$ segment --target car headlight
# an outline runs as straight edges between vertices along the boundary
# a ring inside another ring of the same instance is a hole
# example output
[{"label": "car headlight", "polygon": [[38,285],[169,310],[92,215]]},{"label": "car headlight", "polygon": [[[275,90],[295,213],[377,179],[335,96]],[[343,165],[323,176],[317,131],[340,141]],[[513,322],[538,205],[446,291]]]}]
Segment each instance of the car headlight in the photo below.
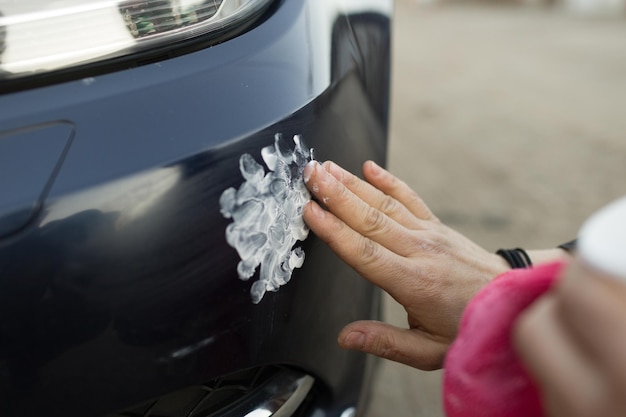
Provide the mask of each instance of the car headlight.
[{"label": "car headlight", "polygon": [[262,13],[273,0],[56,0],[2,1],[0,3],[0,81],[55,71],[156,50],[171,49],[190,39],[207,39],[219,41],[244,29]]}]

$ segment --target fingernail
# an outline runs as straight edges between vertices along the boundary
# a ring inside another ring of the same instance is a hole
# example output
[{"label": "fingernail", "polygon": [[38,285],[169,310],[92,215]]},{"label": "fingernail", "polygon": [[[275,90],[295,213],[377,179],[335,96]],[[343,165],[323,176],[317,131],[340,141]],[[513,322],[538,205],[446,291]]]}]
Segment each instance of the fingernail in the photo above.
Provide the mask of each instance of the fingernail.
[{"label": "fingernail", "polygon": [[318,164],[317,161],[311,160],[313,161],[308,162],[303,171],[303,180],[305,184],[309,182],[311,176],[315,169]]},{"label": "fingernail", "polygon": [[342,169],[336,164],[332,162],[329,161],[325,163],[325,169],[334,177],[339,181],[342,182],[344,175],[343,169]]},{"label": "fingernail", "polygon": [[365,344],[365,334],[363,333],[354,331],[349,333],[345,338],[343,344],[347,347],[353,349],[359,349],[359,350],[363,348]]},{"label": "fingernail", "polygon": [[324,211],[323,210],[318,204],[313,201],[309,201],[307,204],[310,208],[313,214],[317,217],[321,217],[324,215]]}]

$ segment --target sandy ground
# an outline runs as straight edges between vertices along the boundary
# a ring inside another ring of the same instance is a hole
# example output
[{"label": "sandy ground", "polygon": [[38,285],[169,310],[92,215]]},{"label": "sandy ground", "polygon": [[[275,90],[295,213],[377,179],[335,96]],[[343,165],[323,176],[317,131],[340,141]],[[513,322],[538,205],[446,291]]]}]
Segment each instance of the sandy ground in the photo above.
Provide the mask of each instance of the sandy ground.
[{"label": "sandy ground", "polygon": [[[396,0],[391,140],[389,158],[390,169],[416,189],[441,219],[491,250],[501,247],[550,247],[573,238],[582,220],[598,207],[626,192],[626,18],[580,18],[558,10],[457,5],[423,7],[416,0]],[[389,362],[382,362],[368,417],[441,416],[440,372],[425,373]],[[404,311],[392,301],[386,300],[387,321],[405,325]]]}]

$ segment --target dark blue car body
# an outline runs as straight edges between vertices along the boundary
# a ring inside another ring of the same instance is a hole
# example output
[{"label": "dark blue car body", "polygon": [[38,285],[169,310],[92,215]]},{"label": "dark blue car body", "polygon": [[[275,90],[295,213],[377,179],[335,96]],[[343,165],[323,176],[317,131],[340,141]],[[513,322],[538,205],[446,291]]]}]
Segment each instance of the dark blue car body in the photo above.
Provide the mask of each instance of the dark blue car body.
[{"label": "dark blue car body", "polygon": [[[331,159],[356,173],[367,158],[384,164],[387,140],[390,46],[391,1],[282,0],[275,3],[249,30],[217,43],[131,61],[125,60],[37,78],[0,82],[0,415],[7,417],[168,415],[149,411],[158,400],[198,402],[170,395],[195,386],[211,392],[230,381],[241,393],[216,404],[206,415],[226,415],[264,386],[276,372],[297,372],[315,381],[297,415],[346,416],[363,401],[371,365],[365,355],[341,350],[336,343],[337,332],[350,321],[379,317],[379,292],[357,275],[312,234],[302,244],[307,261],[278,292],[269,292],[257,306],[250,301],[250,283],[237,279],[238,253],[225,243],[227,220],[220,213],[219,198],[224,189],[240,185],[239,157],[246,152],[260,160],[260,149],[273,143],[276,132],[288,139],[299,133],[320,160]],[[169,416],[196,416],[187,405]]]}]

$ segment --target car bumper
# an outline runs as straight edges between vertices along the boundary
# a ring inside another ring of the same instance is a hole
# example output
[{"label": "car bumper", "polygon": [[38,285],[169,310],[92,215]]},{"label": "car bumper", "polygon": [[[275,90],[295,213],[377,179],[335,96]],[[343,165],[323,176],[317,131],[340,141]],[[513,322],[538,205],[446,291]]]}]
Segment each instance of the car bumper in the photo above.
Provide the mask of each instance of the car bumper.
[{"label": "car bumper", "polygon": [[[350,9],[348,2],[334,2],[334,7],[320,7],[316,0],[284,1],[266,20],[250,31],[224,43],[178,57],[104,75],[1,95],[0,142],[17,144],[11,151],[26,166],[51,166],[41,185],[22,185],[26,178],[18,174],[2,183],[4,187],[33,190],[25,197],[0,206],[0,216],[11,225],[16,213],[24,214],[0,240],[0,414],[10,416],[101,416],[189,386],[199,384],[239,370],[270,365],[288,366],[315,378],[315,402],[309,410],[333,416],[357,404],[367,372],[365,355],[340,350],[336,345],[337,332],[351,320],[377,318],[379,293],[340,261],[321,241],[311,236],[302,244],[308,259],[289,283],[254,306],[249,299],[250,283],[237,279],[237,253],[226,244],[224,232],[228,222],[219,212],[219,197],[224,189],[242,183],[238,162],[240,155],[248,152],[260,161],[260,149],[272,143],[274,135],[302,135],[319,159],[332,159],[354,172],[366,158],[384,163],[387,135],[390,9],[389,1],[369,2],[380,7]],[[33,132],[48,132],[58,138],[48,153],[39,150],[37,138],[27,147],[20,138]]]}]

